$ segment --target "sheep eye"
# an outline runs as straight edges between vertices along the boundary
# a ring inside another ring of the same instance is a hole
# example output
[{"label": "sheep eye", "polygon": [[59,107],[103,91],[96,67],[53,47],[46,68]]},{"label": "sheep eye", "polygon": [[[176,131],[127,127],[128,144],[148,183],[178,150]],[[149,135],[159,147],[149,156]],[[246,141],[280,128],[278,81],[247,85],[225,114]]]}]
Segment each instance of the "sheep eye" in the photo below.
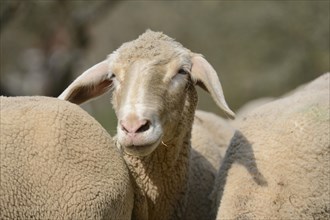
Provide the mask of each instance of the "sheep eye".
[{"label": "sheep eye", "polygon": [[117,76],[113,73],[111,73],[110,78],[111,79],[115,78]]},{"label": "sheep eye", "polygon": [[184,75],[188,74],[188,72],[182,68],[178,70],[178,74],[180,74]]}]

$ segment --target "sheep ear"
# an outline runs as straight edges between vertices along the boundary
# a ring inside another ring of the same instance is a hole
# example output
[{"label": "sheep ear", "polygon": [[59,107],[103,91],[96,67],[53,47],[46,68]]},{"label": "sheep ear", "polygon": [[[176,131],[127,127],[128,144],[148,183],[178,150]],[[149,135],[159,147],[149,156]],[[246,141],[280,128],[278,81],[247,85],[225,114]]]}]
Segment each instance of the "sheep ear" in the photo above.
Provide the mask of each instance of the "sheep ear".
[{"label": "sheep ear", "polygon": [[111,74],[109,74],[108,67],[108,62],[105,60],[95,65],[86,71],[70,84],[58,98],[60,99],[69,101],[76,104],[80,104],[89,100],[90,99],[97,97],[105,93],[111,89],[113,83],[111,78]]},{"label": "sheep ear", "polygon": [[192,79],[196,82],[196,84],[202,88],[206,91],[211,95],[215,102],[229,117],[234,118],[235,116],[234,112],[229,108],[225,100],[225,99],[220,81],[216,72],[214,69],[202,55],[198,54],[193,54],[192,57],[192,64],[191,75]]}]

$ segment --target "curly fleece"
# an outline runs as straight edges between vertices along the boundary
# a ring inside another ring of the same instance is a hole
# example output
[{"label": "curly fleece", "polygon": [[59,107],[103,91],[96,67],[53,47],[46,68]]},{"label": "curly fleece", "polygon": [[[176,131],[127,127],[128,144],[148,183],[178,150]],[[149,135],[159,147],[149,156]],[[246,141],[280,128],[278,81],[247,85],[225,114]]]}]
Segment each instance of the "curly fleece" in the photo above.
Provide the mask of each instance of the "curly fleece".
[{"label": "curly fleece", "polygon": [[0,147],[1,153],[0,210],[0,219],[130,219],[133,205],[133,194],[129,179],[128,171],[122,158],[112,142],[111,138],[103,128],[90,116],[77,106],[57,99],[42,97],[25,97],[11,98],[1,97],[1,130],[0,137],[1,143]]}]

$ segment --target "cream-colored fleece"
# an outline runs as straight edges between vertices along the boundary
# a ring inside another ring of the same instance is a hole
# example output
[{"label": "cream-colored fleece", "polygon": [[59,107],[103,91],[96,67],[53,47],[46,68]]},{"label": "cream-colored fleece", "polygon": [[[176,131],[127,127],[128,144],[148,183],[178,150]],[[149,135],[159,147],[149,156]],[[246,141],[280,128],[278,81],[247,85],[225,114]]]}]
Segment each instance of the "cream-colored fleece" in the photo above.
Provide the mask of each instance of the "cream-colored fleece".
[{"label": "cream-colored fleece", "polygon": [[0,193],[0,219],[103,219],[130,219],[133,205],[133,194],[129,178],[128,170],[118,151],[114,146],[111,138],[101,125],[79,107],[68,102],[52,98],[40,97],[23,97],[11,98],[1,97],[1,129],[0,133],[1,141],[0,147],[1,153],[0,166],[1,170]]},{"label": "cream-colored fleece", "polygon": [[218,210],[217,219],[330,219],[330,116],[329,73],[327,73],[292,94],[264,105],[250,112],[241,123],[228,149],[219,173],[215,190],[218,196]]}]

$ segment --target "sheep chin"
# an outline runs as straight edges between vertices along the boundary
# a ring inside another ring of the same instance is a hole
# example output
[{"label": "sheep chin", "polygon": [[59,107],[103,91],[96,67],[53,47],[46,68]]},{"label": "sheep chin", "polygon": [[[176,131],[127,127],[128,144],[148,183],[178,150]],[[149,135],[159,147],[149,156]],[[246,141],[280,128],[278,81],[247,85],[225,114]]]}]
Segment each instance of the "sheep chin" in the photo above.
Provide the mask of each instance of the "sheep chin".
[{"label": "sheep chin", "polygon": [[131,156],[141,157],[145,157],[149,155],[160,145],[161,141],[162,138],[160,137],[157,141],[151,144],[141,145],[135,145],[127,146],[123,147],[123,146],[118,143],[118,145],[120,145],[120,148],[127,154]]}]

